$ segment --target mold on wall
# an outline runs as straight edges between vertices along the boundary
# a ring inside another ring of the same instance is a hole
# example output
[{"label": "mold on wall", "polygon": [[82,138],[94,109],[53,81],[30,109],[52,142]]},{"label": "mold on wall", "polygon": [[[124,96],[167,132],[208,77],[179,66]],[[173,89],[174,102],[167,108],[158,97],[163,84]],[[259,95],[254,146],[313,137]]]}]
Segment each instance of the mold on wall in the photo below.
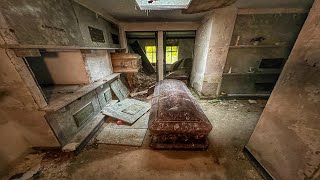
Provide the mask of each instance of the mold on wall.
[{"label": "mold on wall", "polygon": [[319,49],[320,43],[320,25],[316,22],[320,22],[320,0],[315,0],[314,4],[296,42],[269,100],[249,141],[247,147],[255,157],[268,171],[275,179],[319,179],[320,151],[320,143],[319,139],[320,135],[320,116],[319,112],[320,106],[320,72],[319,59],[320,53]]}]

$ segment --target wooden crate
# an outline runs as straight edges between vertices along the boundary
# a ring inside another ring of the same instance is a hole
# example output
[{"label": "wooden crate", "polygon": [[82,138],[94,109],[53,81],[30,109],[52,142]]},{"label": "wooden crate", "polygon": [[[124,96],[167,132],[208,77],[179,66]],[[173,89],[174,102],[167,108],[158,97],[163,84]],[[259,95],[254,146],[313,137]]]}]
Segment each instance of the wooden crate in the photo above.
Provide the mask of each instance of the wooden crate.
[{"label": "wooden crate", "polygon": [[141,66],[141,62],[140,60],[141,58],[142,57],[137,54],[123,53],[112,53],[111,55],[111,59],[113,67],[113,71],[119,73],[129,73],[138,72]]}]

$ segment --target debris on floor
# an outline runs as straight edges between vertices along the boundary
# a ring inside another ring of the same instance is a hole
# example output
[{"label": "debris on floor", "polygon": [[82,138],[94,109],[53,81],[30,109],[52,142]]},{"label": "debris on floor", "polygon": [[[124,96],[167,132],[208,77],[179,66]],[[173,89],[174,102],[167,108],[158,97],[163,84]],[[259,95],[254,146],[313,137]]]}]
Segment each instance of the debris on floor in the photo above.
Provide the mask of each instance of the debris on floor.
[{"label": "debris on floor", "polygon": [[111,128],[105,127],[97,137],[96,139],[97,139],[99,144],[106,144],[119,145],[138,146],[142,146],[145,135],[147,131],[147,129],[121,129]]},{"label": "debris on floor", "polygon": [[144,90],[148,90],[148,89],[156,84],[156,75],[151,75],[149,76],[141,72],[137,72],[139,73],[135,73],[134,78],[134,85],[136,89],[137,87],[137,92],[144,91]]},{"label": "debris on floor", "polygon": [[143,91],[130,93],[130,96],[133,97],[140,95],[144,95],[148,93],[148,90],[145,90]]},{"label": "debris on floor", "polygon": [[[209,100],[197,100],[211,122],[214,126],[215,130],[210,132],[209,137],[210,146],[207,151],[155,151],[148,148],[149,136],[145,135],[145,139],[142,148],[104,144],[98,144],[99,148],[91,148],[84,151],[77,156],[73,156],[73,153],[51,152],[30,154],[12,167],[2,179],[8,179],[16,174],[23,173],[40,163],[41,167],[40,179],[102,179],[106,177],[113,179],[119,178],[120,173],[123,179],[167,179],[171,177],[178,177],[177,179],[253,179],[262,179],[247,159],[243,156],[242,151],[254,129],[263,109],[260,108],[266,103],[266,100],[257,100],[257,104],[251,104],[246,100],[239,100],[235,101],[227,100],[223,100],[219,103],[212,104]],[[132,125],[125,124],[119,126],[115,124],[118,119],[108,119],[105,125],[109,128],[147,128],[149,114],[147,113]],[[162,168],[173,169],[164,174]],[[233,109],[236,105],[237,110]]]},{"label": "debris on floor", "polygon": [[36,179],[36,177],[38,177],[41,172],[41,166],[42,165],[38,164],[26,172],[24,173],[20,173],[15,175],[10,178],[10,180],[25,180],[32,179],[30,178]]},{"label": "debris on floor", "polygon": [[142,146],[144,138],[148,128],[148,122],[150,113],[149,112],[145,113],[145,114],[132,124],[120,124],[117,122],[121,121],[110,117],[106,125],[96,138],[99,144],[107,144],[118,145],[139,146],[137,147]]},{"label": "debris on floor", "polygon": [[257,102],[258,101],[254,100],[249,99],[248,102],[251,104],[256,104]]},{"label": "debris on floor", "polygon": [[62,148],[63,153],[64,152],[72,152],[76,150],[76,149],[79,145],[79,143],[70,143],[66,145]]}]

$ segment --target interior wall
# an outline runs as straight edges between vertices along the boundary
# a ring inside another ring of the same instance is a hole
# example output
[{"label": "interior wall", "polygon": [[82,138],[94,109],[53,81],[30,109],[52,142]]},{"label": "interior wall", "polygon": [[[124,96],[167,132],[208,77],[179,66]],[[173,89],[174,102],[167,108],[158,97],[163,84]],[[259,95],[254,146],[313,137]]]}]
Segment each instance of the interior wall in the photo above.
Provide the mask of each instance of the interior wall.
[{"label": "interior wall", "polygon": [[[228,55],[224,71],[223,78],[220,90],[224,94],[251,94],[263,94],[267,95],[271,93],[272,88],[275,84],[282,69],[282,65],[279,69],[264,69],[259,67],[262,59],[268,59],[283,58],[283,65],[288,57],[299,33],[306,18],[307,14],[303,13],[279,13],[277,14],[254,14],[238,15],[235,26]],[[266,84],[268,90],[261,92],[258,87],[255,86],[256,83],[261,84]],[[264,38],[259,42],[254,42],[254,38]]]},{"label": "interior wall", "polygon": [[[117,29],[113,29],[111,23],[105,20],[99,16],[94,12],[90,10],[75,2],[73,2],[73,7],[76,14],[80,29],[83,39],[84,43],[88,46],[93,47],[114,47],[116,48],[121,46],[118,44],[114,44],[112,40],[112,36],[111,33],[115,34],[119,36],[119,30]],[[88,26],[96,28],[102,30],[103,32],[104,37],[105,41],[104,43],[100,42],[93,42],[91,39],[89,30]]]},{"label": "interior wall", "polygon": [[105,50],[92,50],[88,51],[83,51],[82,53],[84,61],[86,66],[84,67],[86,68],[89,75],[90,81],[90,82],[94,82],[103,78],[113,73],[113,71],[111,59],[110,52],[109,52]]},{"label": "interior wall", "polygon": [[216,97],[218,93],[227,56],[230,43],[235,22],[237,14],[237,8],[223,8],[212,11],[214,12],[206,17],[197,31],[196,38],[195,49],[195,53],[192,73],[191,78],[191,86],[201,95],[208,97]]},{"label": "interior wall", "polygon": [[190,38],[186,39],[182,38],[177,39],[179,40],[179,44],[178,57],[179,55],[178,59],[193,58],[194,47],[195,39]]},{"label": "interior wall", "polygon": [[275,179],[318,179],[320,176],[319,165],[320,167],[320,125],[319,121],[320,117],[319,113],[320,105],[320,66],[319,62],[320,50],[320,23],[320,0],[315,0],[314,4],[304,25],[300,33],[292,51],[275,87],[255,129],[248,143],[247,147],[255,157]]},{"label": "interior wall", "polygon": [[58,85],[79,84],[89,84],[89,78],[85,68],[85,63],[83,59],[82,55],[80,51],[70,51],[68,52],[50,52],[42,53],[42,57],[37,57],[27,58],[30,66],[37,80],[40,85],[50,85],[54,84]]},{"label": "interior wall", "polygon": [[0,49],[0,107],[0,156],[0,174],[8,165],[10,163],[22,155],[30,150],[30,147],[52,147],[59,146],[50,128],[43,117],[43,114],[37,112],[37,105],[33,99],[32,95],[29,93],[29,89],[25,85],[10,59],[6,50]]},{"label": "interior wall", "polygon": [[[78,4],[71,0],[60,0],[52,1],[40,0],[32,1],[24,0],[18,1],[4,0],[0,5],[1,14],[2,14],[8,24],[8,28],[3,35],[5,35],[6,43],[11,44],[38,45],[48,45],[92,47],[92,46],[105,47],[120,47],[120,45],[114,44],[112,43],[111,32],[119,36],[119,30],[116,26],[112,26],[111,23],[105,20],[94,12]],[[93,42],[91,39],[88,26],[102,30],[105,38],[105,43]],[[8,29],[12,29],[9,32]]]},{"label": "interior wall", "polygon": [[[100,16],[91,17],[87,19],[82,17],[80,12],[77,17],[71,0],[59,0],[51,1],[41,0],[31,1],[25,0],[17,1],[5,0],[0,3],[0,28],[1,32],[0,45],[39,45],[44,46],[48,45],[59,46],[88,46],[86,47],[98,46],[88,41],[88,37],[87,25],[96,25],[109,35],[112,32],[118,33],[110,26],[97,23],[102,21]],[[25,83],[21,78],[21,74],[27,73],[27,70],[14,63],[6,51],[13,51],[0,49],[0,132],[0,174],[13,161],[26,152],[32,147],[58,147],[60,146],[55,137],[47,122],[44,118],[44,113],[39,111],[36,103]],[[112,73],[112,69],[109,52],[105,51],[101,53],[86,52],[84,57],[80,52],[63,52],[46,60],[50,66],[58,67],[55,72],[51,72],[55,77],[55,83],[63,84],[64,83],[71,84],[81,80],[81,83],[100,79],[102,77]],[[110,37],[103,47],[116,47],[109,43]],[[84,80],[85,76],[85,69],[89,72],[86,80]],[[81,7],[79,11],[87,11],[87,9]],[[18,58],[21,65],[23,58]],[[76,71],[71,70],[76,67]]]},{"label": "interior wall", "polygon": [[11,29],[13,29],[13,36],[15,36],[20,44],[63,45],[83,45],[82,39],[77,19],[73,10],[71,1],[67,0],[48,1],[42,0],[33,1],[23,0],[19,1],[5,0],[0,4],[1,11],[9,24]]}]

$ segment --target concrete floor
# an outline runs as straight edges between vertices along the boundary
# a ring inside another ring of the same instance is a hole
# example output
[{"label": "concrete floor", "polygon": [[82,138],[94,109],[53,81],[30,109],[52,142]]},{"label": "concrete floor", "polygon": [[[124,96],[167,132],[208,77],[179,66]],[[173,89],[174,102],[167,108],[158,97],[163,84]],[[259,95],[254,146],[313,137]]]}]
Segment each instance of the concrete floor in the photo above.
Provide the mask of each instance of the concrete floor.
[{"label": "concrete floor", "polygon": [[69,153],[61,153],[60,151],[44,152],[36,152],[28,156],[16,164],[4,179],[6,179],[18,173],[24,172],[33,167],[40,164],[41,170],[37,176],[41,179],[146,179],[184,179],[262,179],[261,177],[242,153],[242,149],[247,142],[262,112],[266,102],[262,99],[255,104],[251,104],[245,100],[230,100],[226,101],[206,100],[199,100],[200,104],[213,125],[213,129],[209,136],[210,146],[207,151],[180,151],[158,150],[152,150],[148,148],[149,138],[147,133],[143,146],[139,148],[126,146],[105,145],[101,145],[92,144],[78,156],[74,156]]}]

